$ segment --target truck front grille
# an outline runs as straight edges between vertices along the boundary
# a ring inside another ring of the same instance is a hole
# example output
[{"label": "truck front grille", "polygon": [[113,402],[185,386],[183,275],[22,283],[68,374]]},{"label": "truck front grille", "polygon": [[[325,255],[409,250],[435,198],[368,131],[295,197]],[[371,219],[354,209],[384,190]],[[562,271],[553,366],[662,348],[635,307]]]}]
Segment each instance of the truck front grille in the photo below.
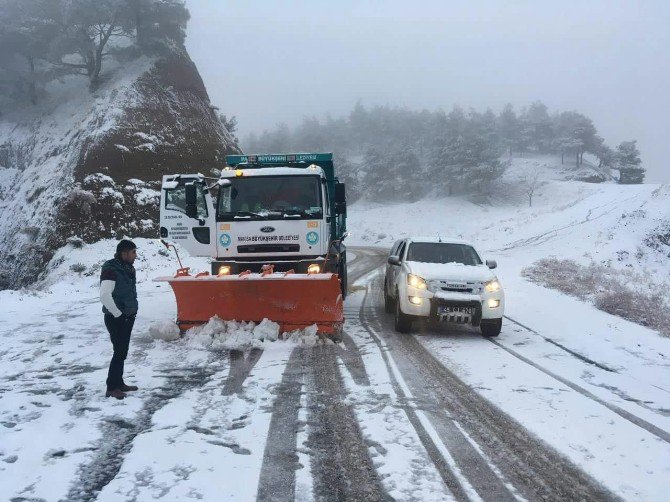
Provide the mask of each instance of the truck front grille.
[{"label": "truck front grille", "polygon": [[243,245],[237,246],[237,252],[241,254],[246,253],[284,253],[291,252],[295,253],[300,252],[300,244],[252,244],[250,245]]}]

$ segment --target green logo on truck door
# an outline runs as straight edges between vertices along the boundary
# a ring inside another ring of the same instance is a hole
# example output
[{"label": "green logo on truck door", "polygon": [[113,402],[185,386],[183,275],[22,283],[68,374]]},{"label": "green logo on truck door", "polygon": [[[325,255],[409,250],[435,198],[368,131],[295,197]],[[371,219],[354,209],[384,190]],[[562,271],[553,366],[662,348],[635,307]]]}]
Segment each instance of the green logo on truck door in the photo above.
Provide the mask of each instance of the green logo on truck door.
[{"label": "green logo on truck door", "polygon": [[319,239],[318,233],[313,231],[307,233],[306,238],[308,244],[310,245],[314,245],[318,243]]},{"label": "green logo on truck door", "polygon": [[231,242],[231,238],[229,234],[225,233],[222,233],[219,239],[221,246],[226,247],[230,246]]}]

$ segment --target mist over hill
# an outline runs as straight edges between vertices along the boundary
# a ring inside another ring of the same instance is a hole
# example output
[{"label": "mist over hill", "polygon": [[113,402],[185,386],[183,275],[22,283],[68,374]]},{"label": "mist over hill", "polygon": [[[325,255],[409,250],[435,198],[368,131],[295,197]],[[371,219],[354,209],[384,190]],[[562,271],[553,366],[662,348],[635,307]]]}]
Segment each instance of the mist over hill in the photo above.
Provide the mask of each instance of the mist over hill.
[{"label": "mist over hill", "polygon": [[508,167],[510,158],[532,154],[552,154],[560,157],[567,178],[598,182],[616,180],[622,183],[641,183],[645,177],[635,141],[626,141],[614,148],[606,144],[590,118],[576,111],[550,112],[542,102],[534,102],[518,112],[509,104],[498,115],[489,109],[483,112],[455,107],[450,111],[417,111],[387,106],[366,108],[359,102],[347,116],[318,118],[309,117],[293,130],[284,123],[258,134],[251,134],[243,140],[244,150],[251,152],[268,153],[286,151],[334,151],[337,156],[340,175],[348,182],[350,196],[355,199],[362,195],[371,200],[415,200],[435,192],[452,194],[467,193],[486,194],[492,192]]}]

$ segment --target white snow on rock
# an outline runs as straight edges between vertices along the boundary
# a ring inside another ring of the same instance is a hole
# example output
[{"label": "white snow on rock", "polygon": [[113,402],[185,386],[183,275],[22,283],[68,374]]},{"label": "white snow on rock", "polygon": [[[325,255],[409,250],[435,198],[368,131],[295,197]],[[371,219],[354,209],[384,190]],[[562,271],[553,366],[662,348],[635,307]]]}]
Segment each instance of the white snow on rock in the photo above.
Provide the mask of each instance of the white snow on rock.
[{"label": "white snow on rock", "polygon": [[[156,60],[146,57],[142,57],[125,65],[122,72],[112,62],[107,70],[110,77],[95,93],[86,92],[81,77],[74,75],[55,80],[48,85],[46,97],[39,105],[5,113],[0,119],[0,143],[11,145],[18,151],[24,152],[21,156],[21,165],[11,165],[0,170],[0,243],[7,252],[20,252],[24,243],[15,238],[16,232],[28,226],[46,228],[51,225],[56,201],[62,200],[73,188],[74,169],[79,161],[83,143],[101,138],[114,127],[124,110],[138,95],[131,90],[138,78],[152,67]],[[97,174],[100,180],[112,180],[108,176]]]},{"label": "white snow on rock", "polygon": [[157,202],[160,197],[160,191],[152,189],[145,187],[138,187],[138,191],[135,195],[135,199],[138,205],[145,205]]}]

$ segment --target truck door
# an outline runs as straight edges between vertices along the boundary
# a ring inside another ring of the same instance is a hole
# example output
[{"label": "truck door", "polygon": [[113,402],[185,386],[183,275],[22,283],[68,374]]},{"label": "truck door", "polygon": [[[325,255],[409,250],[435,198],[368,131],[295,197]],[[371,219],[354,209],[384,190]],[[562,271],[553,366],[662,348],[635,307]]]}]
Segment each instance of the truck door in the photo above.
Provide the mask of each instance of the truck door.
[{"label": "truck door", "polygon": [[[401,272],[402,264],[399,266],[392,266],[392,281],[393,287],[397,287],[399,290],[398,280]],[[406,248],[406,241],[403,241],[398,250],[397,254],[402,262],[404,259],[404,255]]]},{"label": "truck door", "polygon": [[178,244],[192,256],[199,256],[212,257],[216,256],[216,224],[212,197],[206,189],[205,180],[197,176],[164,176],[161,194],[160,221],[160,233],[162,238]]}]

